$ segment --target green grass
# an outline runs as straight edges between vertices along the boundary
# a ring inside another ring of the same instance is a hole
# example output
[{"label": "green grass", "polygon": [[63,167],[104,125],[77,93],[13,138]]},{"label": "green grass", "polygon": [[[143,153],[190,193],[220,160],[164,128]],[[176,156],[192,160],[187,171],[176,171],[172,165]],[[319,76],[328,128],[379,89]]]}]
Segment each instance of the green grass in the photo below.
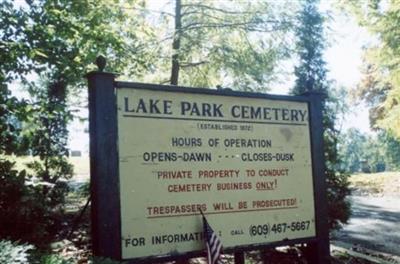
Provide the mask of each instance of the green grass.
[{"label": "green grass", "polygon": [[[90,168],[89,163],[89,157],[84,156],[82,157],[70,157],[68,158],[69,162],[73,164],[74,168],[74,174],[75,179],[84,180],[89,179]],[[30,156],[17,157],[13,156],[8,156],[7,159],[11,160],[16,162],[15,169],[20,170],[27,169],[27,164],[36,160],[39,160],[39,158]]]},{"label": "green grass", "polygon": [[74,167],[74,177],[75,179],[84,180],[89,180],[90,170],[90,162],[89,157],[70,157],[69,160],[72,163]]}]

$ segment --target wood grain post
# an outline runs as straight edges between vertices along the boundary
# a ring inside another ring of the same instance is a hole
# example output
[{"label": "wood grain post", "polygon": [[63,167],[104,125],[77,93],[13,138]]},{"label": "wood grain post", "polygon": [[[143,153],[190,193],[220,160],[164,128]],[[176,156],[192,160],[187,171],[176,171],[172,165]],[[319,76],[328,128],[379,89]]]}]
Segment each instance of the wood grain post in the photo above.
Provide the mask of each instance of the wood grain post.
[{"label": "wood grain post", "polygon": [[317,241],[312,243],[308,243],[306,252],[307,252],[306,256],[309,263],[316,264],[329,264],[330,262],[329,236],[328,217],[328,206],[326,188],[325,161],[324,162],[323,119],[322,106],[325,94],[315,91],[311,91],[304,94],[305,97],[306,95],[310,100],[309,106],[310,118],[311,145],[313,168],[314,196],[316,217],[316,233]]},{"label": "wood grain post", "polygon": [[90,184],[92,204],[91,207],[91,218],[93,251],[93,255],[121,259],[121,241],[119,190],[118,165],[117,140],[117,112],[114,82],[115,78],[115,74],[99,71],[87,73],[89,93],[89,124],[90,146]]}]

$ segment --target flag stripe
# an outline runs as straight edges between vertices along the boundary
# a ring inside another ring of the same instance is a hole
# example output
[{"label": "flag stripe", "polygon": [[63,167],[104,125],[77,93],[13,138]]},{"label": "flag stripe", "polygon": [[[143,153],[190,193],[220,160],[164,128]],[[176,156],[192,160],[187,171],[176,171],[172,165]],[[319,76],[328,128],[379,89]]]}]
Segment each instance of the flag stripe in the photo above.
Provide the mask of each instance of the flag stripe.
[{"label": "flag stripe", "polygon": [[210,248],[208,244],[209,243],[206,244],[207,250],[207,256],[208,264],[211,264],[210,259],[211,261],[211,257],[210,252],[211,254]]},{"label": "flag stripe", "polygon": [[212,229],[205,217],[203,216],[204,237],[206,245],[207,250],[207,254],[208,264],[224,264],[221,260],[222,244],[215,232]]}]

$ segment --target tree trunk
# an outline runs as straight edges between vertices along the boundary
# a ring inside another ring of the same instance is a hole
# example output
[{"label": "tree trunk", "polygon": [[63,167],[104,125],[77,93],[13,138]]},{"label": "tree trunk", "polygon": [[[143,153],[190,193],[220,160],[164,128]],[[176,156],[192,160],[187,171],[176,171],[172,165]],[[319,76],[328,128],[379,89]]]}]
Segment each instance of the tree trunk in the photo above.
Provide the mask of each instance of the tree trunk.
[{"label": "tree trunk", "polygon": [[181,31],[182,26],[181,21],[181,0],[176,0],[175,15],[175,29],[173,43],[173,50],[172,61],[171,76],[170,83],[173,85],[177,85],[178,83],[179,72],[180,68],[179,61],[179,51],[180,47]]}]

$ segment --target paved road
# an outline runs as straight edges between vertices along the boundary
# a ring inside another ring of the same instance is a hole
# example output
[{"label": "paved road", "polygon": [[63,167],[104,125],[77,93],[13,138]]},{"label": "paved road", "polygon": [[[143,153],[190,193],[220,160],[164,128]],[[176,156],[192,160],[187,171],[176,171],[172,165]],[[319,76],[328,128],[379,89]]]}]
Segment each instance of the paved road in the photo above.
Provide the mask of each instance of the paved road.
[{"label": "paved road", "polygon": [[343,242],[351,244],[358,244],[363,247],[395,255],[400,256],[400,197],[378,197],[356,196],[351,196],[353,213],[348,225],[344,226],[343,230],[339,231],[334,234],[334,239]]}]

